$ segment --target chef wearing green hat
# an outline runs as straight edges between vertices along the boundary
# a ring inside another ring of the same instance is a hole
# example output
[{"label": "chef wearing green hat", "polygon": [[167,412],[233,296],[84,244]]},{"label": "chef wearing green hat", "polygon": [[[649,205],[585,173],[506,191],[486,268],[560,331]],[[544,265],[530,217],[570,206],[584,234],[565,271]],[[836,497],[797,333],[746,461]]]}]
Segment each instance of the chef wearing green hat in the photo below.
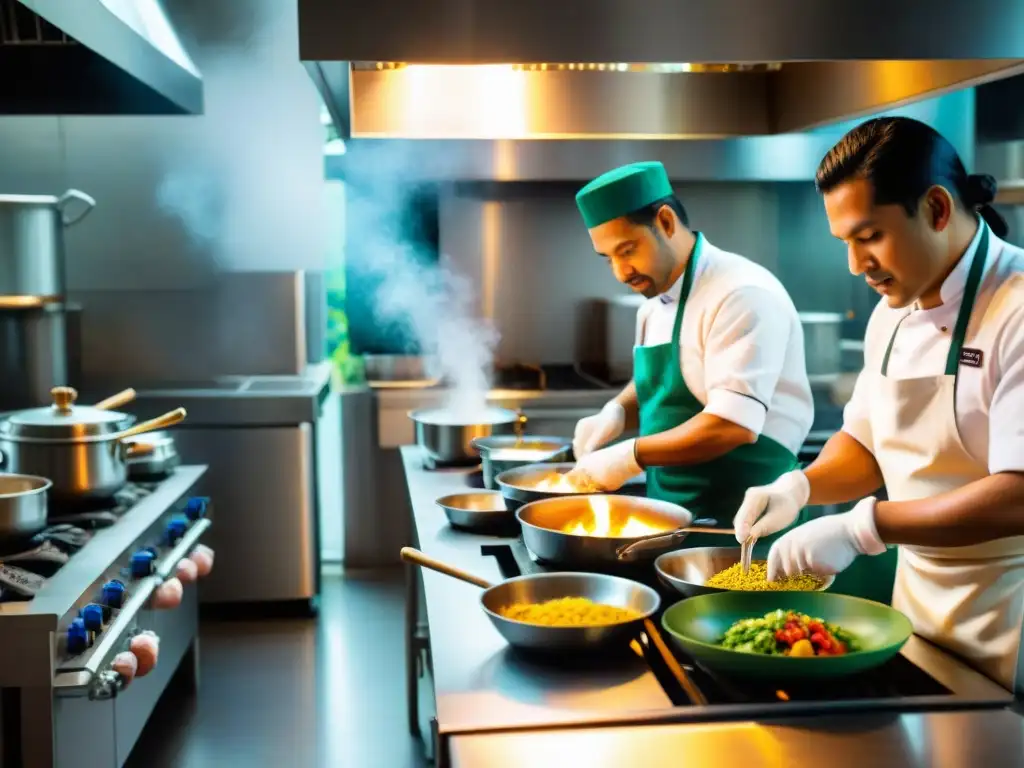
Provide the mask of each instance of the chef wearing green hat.
[{"label": "chef wearing green hat", "polygon": [[[595,250],[606,259],[616,279],[648,298],[638,312],[633,381],[597,414],[578,422],[573,444],[578,463],[572,472],[611,492],[646,469],[649,496],[683,505],[699,517],[712,517],[727,528],[748,487],[770,483],[798,466],[796,455],[813,422],[813,403],[804,360],[803,334],[795,307],[779,281],[764,268],[743,257],[714,247],[701,233],[691,230],[685,210],[674,194],[663,164],[645,161],[617,168],[588,183],[575,197]],[[688,546],[721,545],[718,537],[690,536]],[[640,436],[603,448],[622,435],[627,426],[638,426]]]}]

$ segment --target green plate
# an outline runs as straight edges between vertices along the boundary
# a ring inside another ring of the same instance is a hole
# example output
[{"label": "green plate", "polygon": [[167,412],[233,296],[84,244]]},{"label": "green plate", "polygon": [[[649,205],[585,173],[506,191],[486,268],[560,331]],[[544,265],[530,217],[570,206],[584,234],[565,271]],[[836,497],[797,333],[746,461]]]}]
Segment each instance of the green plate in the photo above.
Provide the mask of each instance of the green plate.
[{"label": "green plate", "polygon": [[[851,675],[883,664],[897,654],[912,633],[911,623],[903,614],[883,604],[850,596],[821,592],[724,592],[693,597],[674,604],[664,614],[661,625],[678,646],[708,670],[732,677],[775,681],[779,682]],[[741,619],[760,617],[776,609],[792,610],[839,625],[856,637],[861,650],[835,657],[805,657],[769,656],[721,648],[718,643],[732,624]]]}]

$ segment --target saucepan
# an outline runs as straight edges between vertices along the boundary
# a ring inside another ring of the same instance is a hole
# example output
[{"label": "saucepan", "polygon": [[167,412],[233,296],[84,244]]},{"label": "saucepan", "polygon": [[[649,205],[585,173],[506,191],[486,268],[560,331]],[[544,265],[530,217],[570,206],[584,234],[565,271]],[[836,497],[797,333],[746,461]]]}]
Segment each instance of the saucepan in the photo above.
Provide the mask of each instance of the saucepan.
[{"label": "saucepan", "polygon": [[682,544],[690,533],[734,535],[733,529],[717,528],[714,519],[694,520],[692,514],[683,507],[667,502],[641,497],[593,494],[544,499],[526,504],[516,511],[526,547],[541,561],[576,567],[605,565],[646,560]]},{"label": "saucepan", "polygon": [[14,474],[0,474],[0,539],[20,539],[32,536],[45,527],[47,522],[47,510],[48,492],[52,485],[50,480],[37,476]]},{"label": "saucepan", "polygon": [[414,423],[417,444],[424,450],[430,460],[442,464],[473,463],[479,461],[479,454],[473,442],[477,439],[499,434],[515,434],[522,429],[527,417],[510,410],[492,406],[475,413],[464,413],[456,408],[437,408],[416,410],[409,413],[409,417]]},{"label": "saucepan", "polygon": [[70,387],[57,387],[52,390],[54,406],[15,412],[0,424],[0,468],[7,472],[45,477],[53,482],[49,497],[57,503],[76,502],[86,499],[110,497],[127,483],[128,460],[136,451],[127,439],[136,435],[169,427],[185,419],[185,410],[180,408],[148,421],[129,427],[131,417],[101,408],[73,406],[78,393]]},{"label": "saucepan", "polygon": [[[655,560],[654,566],[660,581],[667,586],[688,597],[700,595],[733,591],[709,586],[706,583],[711,577],[740,562],[741,547],[736,546],[730,547],[696,547],[664,553]],[[753,558],[762,560],[767,558],[768,546],[753,549]],[[829,576],[822,579],[822,584],[817,591],[827,590],[834,582],[836,576]]]},{"label": "saucepan", "polygon": [[[403,548],[400,555],[404,561],[439,572],[482,588],[481,606],[496,629],[512,647],[533,652],[548,653],[587,652],[625,646],[644,628],[644,620],[655,614],[660,605],[660,597],[654,589],[627,579],[595,573],[549,573],[521,576],[493,585],[485,580],[436,560],[415,549]],[[592,626],[550,626],[523,622],[505,617],[503,611],[514,605],[536,604],[567,597],[584,598],[599,604],[630,610],[636,615],[635,619],[618,623]]]},{"label": "saucepan", "polygon": [[571,453],[571,440],[566,438],[532,435],[494,435],[473,440],[473,445],[478,452],[482,463],[484,486],[492,490],[499,489],[495,478],[503,472],[520,467],[544,463],[565,462]]},{"label": "saucepan", "polygon": [[[497,475],[495,481],[505,499],[510,511],[515,511],[525,504],[546,499],[590,495],[594,493],[593,489],[575,488],[559,480],[576,466],[572,463],[557,462],[534,464],[504,471]],[[629,481],[619,492],[619,495],[643,494],[645,479],[643,475]]]}]

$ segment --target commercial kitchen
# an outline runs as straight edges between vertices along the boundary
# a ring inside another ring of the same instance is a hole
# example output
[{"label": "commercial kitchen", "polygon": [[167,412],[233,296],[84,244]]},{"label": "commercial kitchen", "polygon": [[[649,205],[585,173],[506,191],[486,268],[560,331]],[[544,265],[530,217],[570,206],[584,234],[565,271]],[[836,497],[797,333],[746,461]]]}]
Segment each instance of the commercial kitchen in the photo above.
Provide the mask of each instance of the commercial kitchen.
[{"label": "commercial kitchen", "polygon": [[[607,496],[526,491],[519,478],[573,467],[573,433],[631,381],[640,296],[617,281],[591,242],[575,198],[586,182],[623,165],[659,160],[695,232],[769,270],[797,310],[815,418],[795,458],[807,466],[838,431],[865,358],[864,337],[878,294],[850,269],[846,245],[832,236],[814,176],[821,158],[854,126],[875,115],[908,116],[940,132],[971,172],[996,179],[995,209],[1010,225],[1006,243],[1024,247],[1024,4],[1005,0],[964,13],[951,2],[888,11],[823,0],[537,3],[352,4],[320,0],[77,0],[0,0],[0,249],[0,768],[163,766],[412,766],[613,765],[778,766],[826,759],[831,765],[1024,766],[1024,654],[1009,688],[909,629],[885,662],[857,674],[800,681],[725,674],[670,632],[671,616],[719,594],[656,565],[654,555],[686,555],[685,537],[650,547],[640,535],[623,551],[588,533],[540,537],[528,511],[587,501],[701,527],[685,509],[650,497],[642,476]],[[565,583],[650,609],[619,631],[525,631],[488,604],[518,584]],[[479,397],[498,418],[476,423],[453,416],[452,406]],[[547,545],[605,552],[595,560],[562,563]],[[740,542],[720,526],[723,554],[699,556],[738,564]],[[545,446],[536,460],[502,460],[509,443]],[[565,637],[569,651],[535,653],[520,646]],[[849,512],[856,503],[809,507],[813,519]],[[466,499],[499,507],[474,515]],[[832,593],[777,593],[817,601]]]}]

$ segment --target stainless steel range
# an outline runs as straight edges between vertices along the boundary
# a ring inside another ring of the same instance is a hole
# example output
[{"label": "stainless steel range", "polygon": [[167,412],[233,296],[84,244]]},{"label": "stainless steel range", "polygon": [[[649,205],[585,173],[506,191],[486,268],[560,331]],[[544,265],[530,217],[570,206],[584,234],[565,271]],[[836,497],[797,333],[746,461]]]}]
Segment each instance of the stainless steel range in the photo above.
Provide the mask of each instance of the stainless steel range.
[{"label": "stainless steel range", "polygon": [[[197,661],[198,602],[194,585],[186,586],[180,607],[156,612],[147,603],[160,584],[175,575],[177,564],[194,549],[210,525],[208,499],[190,495],[207,467],[186,465],[158,484],[129,484],[105,508],[50,509],[49,527],[27,541],[0,541],[0,768],[61,768],[73,765],[119,768],[124,763],[161,694],[178,668],[194,675]],[[150,630],[161,638],[158,667],[126,688],[110,664],[137,633]]]}]

